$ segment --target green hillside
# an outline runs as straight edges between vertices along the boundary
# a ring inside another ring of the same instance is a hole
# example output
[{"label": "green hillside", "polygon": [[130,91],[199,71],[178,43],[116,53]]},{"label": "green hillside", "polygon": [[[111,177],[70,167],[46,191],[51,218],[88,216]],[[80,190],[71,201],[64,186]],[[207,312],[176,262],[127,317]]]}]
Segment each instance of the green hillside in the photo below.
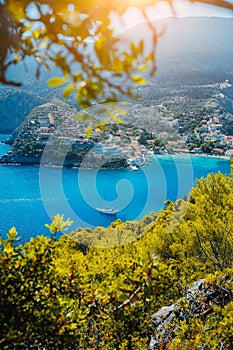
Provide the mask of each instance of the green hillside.
[{"label": "green hillside", "polygon": [[[108,228],[98,227],[94,229],[78,229],[69,235],[64,234],[60,239],[55,238],[60,231],[64,233],[70,222],[57,215],[48,227],[51,232],[51,238],[39,236],[22,246],[14,227],[8,232],[8,240],[1,240],[0,270],[1,278],[0,301],[0,349],[137,349],[231,349],[233,329],[233,304],[232,300],[233,284],[233,235],[232,231],[233,217],[233,202],[232,175],[227,177],[219,172],[200,179],[190,193],[187,200],[179,200],[174,203],[168,202],[165,210],[152,214],[137,222],[122,222],[118,220]],[[177,317],[168,322],[161,335],[164,318],[157,326],[158,312],[164,306],[172,305]],[[188,289],[195,282],[198,287],[198,301],[192,301]],[[152,339],[160,339],[158,344]]]}]

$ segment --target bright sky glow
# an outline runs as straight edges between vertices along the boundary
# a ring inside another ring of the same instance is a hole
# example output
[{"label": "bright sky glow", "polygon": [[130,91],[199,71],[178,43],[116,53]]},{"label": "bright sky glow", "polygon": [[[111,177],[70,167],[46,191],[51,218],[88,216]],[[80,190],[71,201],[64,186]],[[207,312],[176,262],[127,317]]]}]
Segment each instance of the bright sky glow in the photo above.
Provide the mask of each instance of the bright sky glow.
[{"label": "bright sky glow", "polygon": [[[191,3],[187,0],[174,0],[173,3],[176,17],[184,17],[203,16],[212,17],[210,16],[220,17],[224,17],[233,18],[233,11],[232,11],[215,6],[206,5],[199,3]],[[137,23],[145,21],[140,11],[134,7],[129,7],[129,8],[122,17],[118,17],[114,14],[110,15],[116,34],[128,28],[134,27]],[[148,17],[150,21],[154,21],[160,19],[173,16],[174,15],[167,1],[162,1],[157,0],[156,5],[152,7],[148,7],[146,12]],[[39,17],[38,11],[33,3],[31,3],[28,8],[28,13],[29,17],[36,19]],[[126,0],[127,3],[137,5],[141,0]],[[68,9],[69,11],[69,16],[71,16],[71,12],[74,11],[74,5],[70,4]],[[45,4],[44,11],[48,11],[48,6],[47,8]],[[73,22],[77,21],[77,18],[74,18]],[[233,3],[233,0],[228,0],[228,1]],[[80,20],[79,18],[78,23],[79,25]],[[72,15],[75,17],[75,13]]]},{"label": "bright sky glow", "polygon": [[[214,6],[206,5],[199,3],[190,3],[186,0],[175,0],[173,4],[174,4],[175,15],[178,17],[184,17],[203,16],[212,17],[210,16],[220,17],[224,17],[233,18],[233,11]],[[148,7],[147,11],[147,15],[150,20],[153,21],[164,18],[173,16],[174,15],[172,11],[167,2],[163,1],[159,1],[154,7]],[[129,8],[124,15],[121,21],[119,19],[119,23],[117,23],[117,28],[120,30],[134,26],[136,23],[144,21],[139,11],[133,8]]]},{"label": "bright sky glow", "polygon": [[[226,17],[233,17],[233,11],[232,11],[215,6],[206,5],[199,3],[192,3],[192,4],[184,0],[178,0],[174,2],[176,11],[177,11],[177,15],[180,17],[193,16],[207,16]],[[229,1],[229,2],[233,2],[233,1]]]}]

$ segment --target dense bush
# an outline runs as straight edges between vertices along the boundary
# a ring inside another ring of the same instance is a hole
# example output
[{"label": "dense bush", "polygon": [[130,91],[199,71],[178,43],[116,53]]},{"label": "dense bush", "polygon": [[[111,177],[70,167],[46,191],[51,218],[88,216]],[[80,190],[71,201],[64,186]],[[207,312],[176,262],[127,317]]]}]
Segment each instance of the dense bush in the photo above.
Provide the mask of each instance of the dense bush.
[{"label": "dense bush", "polygon": [[[38,237],[21,246],[15,227],[9,231],[7,240],[1,239],[0,272],[1,278],[0,301],[0,348],[5,349],[27,349],[35,347],[43,349],[147,349],[151,334],[155,332],[150,316],[164,305],[168,305],[178,300],[193,282],[201,278],[228,286],[228,290],[232,291],[232,253],[233,235],[232,230],[233,216],[232,211],[233,201],[232,178],[219,174],[211,174],[205,179],[198,180],[196,187],[191,190],[188,200],[181,200],[174,203],[168,203],[167,208],[159,213],[149,216],[138,222],[122,222],[118,220],[107,229],[99,227],[94,230],[80,229],[70,235],[63,235],[60,239],[56,239],[56,234],[64,231],[69,221],[64,222],[62,217],[56,216],[51,225],[47,225],[51,232],[51,237]],[[232,342],[232,326],[233,322],[232,301],[224,307],[214,307],[211,315],[205,320],[196,316],[187,324],[182,322],[172,343],[166,345],[166,349],[230,349]]]}]

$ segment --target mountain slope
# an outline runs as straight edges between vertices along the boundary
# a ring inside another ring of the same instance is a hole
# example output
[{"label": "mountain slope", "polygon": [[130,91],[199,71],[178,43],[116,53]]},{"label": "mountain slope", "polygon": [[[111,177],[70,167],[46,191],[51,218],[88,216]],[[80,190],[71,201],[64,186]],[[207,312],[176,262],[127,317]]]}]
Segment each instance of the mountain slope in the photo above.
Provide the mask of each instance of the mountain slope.
[{"label": "mountain slope", "polygon": [[[233,41],[229,33],[233,33],[233,19],[201,17],[190,17],[186,18],[171,18],[155,22],[154,25],[158,33],[164,32],[158,39],[156,59],[158,68],[155,76],[152,80],[159,84],[172,85],[194,84],[219,82],[219,80],[229,79],[233,79],[233,68],[232,64],[233,58]],[[143,39],[145,43],[145,50],[148,54],[152,47],[152,32],[146,23],[141,23],[121,33],[120,37],[128,40],[132,40],[136,43]]]}]

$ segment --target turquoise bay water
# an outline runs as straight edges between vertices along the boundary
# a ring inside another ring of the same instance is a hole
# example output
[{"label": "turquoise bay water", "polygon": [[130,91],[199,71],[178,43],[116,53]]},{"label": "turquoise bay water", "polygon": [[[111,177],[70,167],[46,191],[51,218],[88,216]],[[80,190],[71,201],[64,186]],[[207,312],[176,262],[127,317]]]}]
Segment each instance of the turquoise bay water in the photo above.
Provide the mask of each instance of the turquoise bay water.
[{"label": "turquoise bay water", "polygon": [[[220,171],[226,174],[230,174],[230,162],[219,158],[168,156],[154,156],[151,164],[143,167],[137,172],[126,169],[110,170],[65,169],[33,166],[22,166],[0,165],[0,235],[5,237],[7,232],[11,227],[15,226],[24,241],[39,234],[50,234],[43,224],[50,222],[52,216],[58,213],[64,214],[65,218],[71,218],[74,222],[72,228],[83,227],[108,226],[116,217],[99,213],[95,208],[113,208],[119,210],[117,217],[123,220],[136,220],[141,218],[145,215],[163,208],[165,199],[174,200],[185,197],[194,184],[196,179],[206,175],[210,172]],[[0,143],[0,155],[6,153],[9,147]],[[0,135],[0,141],[4,136]]]}]

